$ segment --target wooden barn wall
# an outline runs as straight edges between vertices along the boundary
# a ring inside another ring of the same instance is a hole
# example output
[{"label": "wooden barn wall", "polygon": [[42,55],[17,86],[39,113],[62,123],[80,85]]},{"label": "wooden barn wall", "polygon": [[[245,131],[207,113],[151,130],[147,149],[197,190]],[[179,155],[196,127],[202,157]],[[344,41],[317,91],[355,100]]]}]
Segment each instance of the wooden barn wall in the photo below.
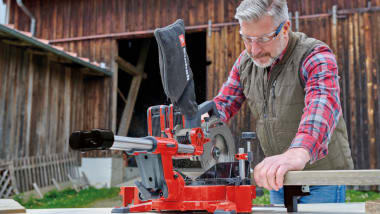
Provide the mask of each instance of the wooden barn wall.
[{"label": "wooden barn wall", "polygon": [[[378,73],[380,72],[380,42],[378,38],[380,38],[380,11],[375,12],[357,13],[343,15],[338,17],[336,27],[334,27],[331,16],[318,18],[306,19],[301,19],[299,25],[299,31],[307,33],[309,36],[317,38],[327,43],[334,51],[336,55],[340,74],[341,98],[342,107],[348,130],[349,139],[353,156],[355,167],[359,169],[380,168],[380,117],[379,100],[380,92],[378,86],[380,81]],[[301,15],[331,12],[334,4],[339,3],[339,1],[302,1],[301,4],[291,5],[292,12],[299,11]],[[338,9],[355,8],[364,8],[368,6],[368,1],[344,1],[343,5],[338,5]],[[380,1],[371,1],[371,6],[380,6]]]},{"label": "wooden barn wall", "polygon": [[[230,1],[224,0],[205,1],[181,0],[172,1],[166,0],[156,0],[142,1],[138,0],[122,1],[110,1],[102,0],[84,1],[70,0],[66,1],[56,0],[25,0],[24,3],[36,18],[36,37],[50,40],[95,35],[150,30],[170,24],[179,18],[184,18],[186,26],[205,24],[210,18],[215,23],[232,21],[234,10],[239,0]],[[115,131],[116,115],[116,94],[117,72],[115,72],[113,78],[99,79],[88,79],[84,81],[85,93],[84,100],[87,111],[84,118],[84,128],[111,128]],[[113,71],[117,71],[117,67],[114,61],[117,51],[117,43],[115,39],[96,39],[91,40],[68,42],[54,44],[62,46],[67,50],[78,53],[79,56],[88,58],[92,61],[103,62]],[[15,25],[17,29],[29,31],[29,18],[16,6],[16,0],[11,1],[10,23]],[[152,33],[146,36],[153,37]]]},{"label": "wooden barn wall", "polygon": [[16,158],[47,155],[58,153],[69,152],[68,143],[69,134],[74,130],[83,129],[84,108],[85,104],[83,99],[84,93],[83,83],[84,77],[78,69],[65,66],[54,59],[45,55],[36,54],[32,51],[0,42],[0,156],[0,160],[11,160]]},{"label": "wooden barn wall", "polygon": [[[380,168],[380,158],[376,151],[380,151],[380,130],[378,87],[379,57],[378,48],[379,39],[378,12],[341,16],[336,26],[337,32],[332,26],[331,16],[299,20],[299,30],[309,35],[324,41],[332,47],[337,55],[341,80],[341,91],[343,110],[347,125],[356,168]],[[52,0],[24,0],[27,6],[37,18],[37,36],[48,40],[76,37],[149,30],[169,24],[178,18],[184,18],[186,26],[207,24],[209,19],[214,23],[231,22],[236,8],[240,0],[229,1],[225,0],[150,0],[110,1],[104,0],[82,1],[70,0],[66,1]],[[236,58],[243,49],[238,33],[238,25],[213,29],[211,36],[207,38],[207,59],[212,62],[207,71],[207,97],[211,98],[216,95],[227,76]],[[110,80],[102,81],[95,81],[85,87],[89,89],[88,95],[98,94],[91,100],[86,101],[88,107],[94,107],[98,110],[88,116],[85,127],[91,127],[95,125],[102,125],[109,126],[115,116],[110,105],[115,105],[115,101],[109,96],[115,96],[115,87]],[[112,57],[118,51],[114,39],[94,39],[85,41],[71,42],[60,44],[69,50],[78,52],[80,56],[88,57],[93,61],[103,61],[114,70]],[[369,0],[325,0],[321,1],[309,0],[288,0],[289,10],[294,15],[297,10],[300,16],[324,13],[331,13],[332,5],[337,5],[339,9],[362,8],[367,7]],[[235,140],[240,143],[240,131],[255,130],[254,121],[244,103],[241,111],[233,118],[229,124],[235,136]],[[15,1],[12,0],[10,23],[14,23],[17,29],[28,30],[29,26],[28,18],[15,5]],[[380,0],[371,0],[372,6],[380,6]],[[296,24],[292,19],[293,31]],[[258,151],[258,159],[263,157]]]},{"label": "wooden barn wall", "polygon": [[[380,168],[380,133],[379,87],[380,79],[378,74],[380,66],[379,39],[380,23],[380,12],[370,12],[366,13],[357,13],[340,17],[338,19],[335,32],[332,23],[332,16],[299,20],[299,31],[326,42],[329,46],[333,48],[337,58],[339,68],[343,113],[346,120],[355,166],[360,169],[373,168]],[[225,80],[235,60],[244,48],[244,46],[239,39],[238,26],[213,29],[212,36],[207,39],[207,57],[212,63],[208,68],[207,87],[208,100],[216,95]],[[289,1],[289,8],[294,17],[295,11],[299,11],[300,16],[331,12],[332,5],[343,1],[321,1],[321,5],[315,1]],[[243,131],[255,130],[254,121],[246,104],[243,104],[242,109],[229,123],[238,145],[242,145],[239,134]],[[354,8],[362,8],[367,6],[367,1],[344,1],[344,5],[339,4],[337,9]],[[257,145],[254,145],[256,162],[263,158],[262,154]],[[380,1],[372,1],[372,6],[380,6]],[[292,23],[295,31],[295,22],[293,18]]]}]

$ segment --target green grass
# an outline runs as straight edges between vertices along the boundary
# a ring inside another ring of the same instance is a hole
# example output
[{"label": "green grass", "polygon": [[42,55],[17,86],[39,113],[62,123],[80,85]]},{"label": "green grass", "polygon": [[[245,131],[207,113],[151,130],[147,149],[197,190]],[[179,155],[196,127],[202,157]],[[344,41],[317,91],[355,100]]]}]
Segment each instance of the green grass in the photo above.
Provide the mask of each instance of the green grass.
[{"label": "green grass", "polygon": [[365,191],[365,192],[353,190],[347,190],[346,193],[346,201],[349,202],[362,202],[376,200],[380,199],[380,193],[371,191]]},{"label": "green grass", "polygon": [[[346,202],[362,202],[375,200],[379,200],[380,198],[380,193],[376,192],[368,191],[361,191],[351,190],[347,190],[346,193]],[[265,189],[264,190],[264,195],[253,200],[253,204],[266,205],[270,204],[269,193],[269,191]]]},{"label": "green grass", "polygon": [[77,192],[72,189],[67,189],[60,191],[53,190],[45,194],[43,199],[39,199],[32,197],[27,199],[21,194],[14,196],[14,199],[20,203],[23,206],[28,209],[53,208],[76,208],[85,207],[90,204],[98,200],[100,200],[114,197],[118,195],[120,189],[115,187],[109,188],[102,188],[98,189],[91,187]]}]

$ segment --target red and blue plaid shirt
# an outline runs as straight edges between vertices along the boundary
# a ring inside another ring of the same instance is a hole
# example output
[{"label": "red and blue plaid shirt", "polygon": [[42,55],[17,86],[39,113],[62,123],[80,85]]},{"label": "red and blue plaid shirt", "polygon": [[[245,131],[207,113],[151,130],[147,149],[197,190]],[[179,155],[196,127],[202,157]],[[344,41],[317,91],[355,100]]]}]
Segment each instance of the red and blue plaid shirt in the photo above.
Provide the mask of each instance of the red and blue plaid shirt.
[{"label": "red and blue plaid shirt", "polygon": [[[302,147],[308,150],[311,156],[311,163],[321,159],[327,155],[328,151],[328,145],[331,135],[337,124],[342,111],[339,96],[340,92],[338,71],[335,56],[329,48],[325,46],[317,46],[305,59],[299,72],[301,77],[305,83],[305,106],[297,134],[291,143],[290,148]],[[227,80],[223,85],[218,94],[214,99],[218,110],[222,118],[226,123],[239,109],[246,98],[243,93],[243,89],[240,83],[239,67],[243,52],[234,64]],[[279,61],[286,51],[284,51],[280,57],[274,63],[271,68]]]}]

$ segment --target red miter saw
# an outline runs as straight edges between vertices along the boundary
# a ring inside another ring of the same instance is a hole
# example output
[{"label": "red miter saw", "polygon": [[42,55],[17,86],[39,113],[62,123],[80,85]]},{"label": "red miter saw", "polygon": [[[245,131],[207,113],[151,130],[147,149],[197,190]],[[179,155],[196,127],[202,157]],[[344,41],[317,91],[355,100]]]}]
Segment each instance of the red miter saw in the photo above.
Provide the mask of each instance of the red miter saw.
[{"label": "red miter saw", "polygon": [[[249,151],[247,155],[243,150],[239,149],[239,154],[235,155],[235,149],[231,133],[227,126],[218,119],[218,114],[214,102],[210,101],[205,102],[198,106],[195,100],[194,86],[193,79],[186,50],[184,34],[184,24],[182,20],[178,20],[173,24],[155,31],[155,35],[159,48],[160,71],[165,92],[174,105],[166,106],[155,106],[148,109],[148,132],[150,136],[140,138],[116,136],[109,130],[96,129],[89,131],[75,131],[70,137],[70,148],[82,151],[112,149],[125,151],[129,154],[134,155],[141,175],[141,181],[135,182],[136,186],[122,187],[120,193],[123,197],[123,207],[113,209],[111,213],[130,213],[154,211],[205,211],[216,214],[243,213],[251,213],[252,207],[252,201],[256,195],[255,186],[251,185],[250,174],[250,162],[252,158]],[[173,158],[189,158],[191,157],[201,157],[202,166],[207,169],[203,174],[196,178],[192,179],[173,168]],[[212,116],[201,123],[201,116],[203,113],[208,113]],[[249,133],[242,137],[251,140],[256,137],[254,133]],[[234,161],[235,157],[239,161]]]}]

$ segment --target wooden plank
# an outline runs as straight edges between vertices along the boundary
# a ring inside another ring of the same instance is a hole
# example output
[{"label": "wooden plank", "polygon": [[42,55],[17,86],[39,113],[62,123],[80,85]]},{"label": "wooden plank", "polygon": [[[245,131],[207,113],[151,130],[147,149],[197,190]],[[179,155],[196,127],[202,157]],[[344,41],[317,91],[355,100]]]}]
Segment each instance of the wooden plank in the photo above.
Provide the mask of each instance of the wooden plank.
[{"label": "wooden plank", "polygon": [[19,194],[19,190],[17,184],[16,178],[15,176],[14,161],[11,161],[9,164],[10,175],[13,189],[14,193]]},{"label": "wooden plank", "polygon": [[[111,110],[110,114],[111,120],[111,130],[115,133],[116,133],[117,119],[117,103],[118,77],[118,69],[119,67],[115,60],[118,56],[118,48],[117,41],[113,40],[109,43],[111,43],[112,62],[111,63],[111,70],[113,74],[112,79],[112,87],[111,94],[112,92],[111,99]],[[124,24],[123,23],[122,28],[124,28]]]},{"label": "wooden plank", "polygon": [[28,190],[28,178],[26,172],[28,171],[24,168],[27,167],[27,163],[26,158],[22,158],[18,160],[20,161],[18,162],[22,163],[22,169],[20,171],[22,176],[21,178],[23,190],[24,191]]},{"label": "wooden plank", "polygon": [[11,199],[0,199],[0,214],[5,213],[10,213],[8,214],[15,213],[26,213],[26,209],[17,202],[15,200]]},{"label": "wooden plank", "polygon": [[27,177],[28,181],[28,189],[30,189],[33,182],[32,179],[32,168],[31,164],[30,157],[25,158],[27,159],[27,163],[26,161],[27,167],[27,173],[28,171],[27,175],[28,179]]},{"label": "wooden plank", "polygon": [[326,170],[324,171],[291,171],[286,174],[284,182],[284,185],[380,185],[380,170]]},{"label": "wooden plank", "polygon": [[57,181],[56,182],[55,178],[52,178],[52,181],[54,185],[58,191],[62,190],[62,189],[59,185]]},{"label": "wooden plank", "polygon": [[364,38],[365,40],[364,31],[365,27],[364,24],[363,15],[359,13],[359,63],[360,67],[359,71],[360,77],[360,83],[361,83],[359,91],[362,91],[359,101],[361,105],[360,111],[361,115],[359,115],[362,122],[360,129],[361,132],[360,139],[362,141],[360,158],[361,158],[362,165],[361,169],[369,169],[370,165],[368,156],[369,154],[369,133],[368,121],[369,119],[368,110],[367,83],[366,75],[365,60],[365,43]]},{"label": "wooden plank", "polygon": [[369,160],[371,169],[376,169],[376,164],[377,154],[375,140],[375,134],[374,113],[374,105],[375,105],[373,96],[374,88],[373,73],[376,73],[376,70],[373,70],[373,62],[372,64],[373,56],[373,52],[372,47],[373,45],[371,31],[371,27],[368,12],[363,14],[364,25],[364,29],[365,51],[365,63],[367,75],[366,74],[367,80],[367,108],[368,120],[369,134]]},{"label": "wooden plank", "polygon": [[380,200],[376,200],[378,201],[366,201],[365,204],[365,210],[367,213],[374,214],[380,214]]},{"label": "wooden plank", "polygon": [[59,182],[63,182],[64,180],[62,170],[61,163],[59,159],[59,157],[56,153],[55,156],[55,160],[57,163],[58,176],[58,180]]},{"label": "wooden plank", "polygon": [[355,95],[356,91],[355,84],[355,73],[354,60],[355,54],[354,50],[355,46],[354,41],[354,29],[353,16],[350,16],[348,19],[349,30],[348,35],[349,33],[348,40],[348,70],[348,74],[347,78],[349,79],[349,90],[344,93],[348,93],[348,100],[350,111],[349,110],[350,116],[350,120],[346,121],[351,124],[350,125],[351,128],[349,132],[351,147],[352,149],[353,147],[352,145],[356,143],[355,141],[356,137],[356,132],[352,130],[354,130],[356,126],[356,108]]},{"label": "wooden plank", "polygon": [[43,196],[43,195],[37,184],[38,183],[33,183],[33,186],[38,195],[42,200]]},{"label": "wooden plank", "polygon": [[42,186],[43,187],[48,186],[49,181],[48,176],[47,163],[46,156],[42,156],[40,160],[41,160],[40,164],[43,170],[44,182]]},{"label": "wooden plank", "polygon": [[[27,87],[26,114],[26,129],[24,146],[25,154],[24,152],[25,157],[29,157],[30,153],[30,141],[31,123],[32,109],[32,105],[33,97],[32,99],[33,91],[33,82],[34,74],[33,55],[29,53],[28,58],[29,56],[28,62],[28,66],[27,77],[28,75],[27,82]],[[30,180],[30,175],[29,178]]]},{"label": "wooden plank", "polygon": [[0,143],[0,153],[0,157],[1,159],[5,159],[6,152],[5,150],[6,148],[4,143],[2,142],[5,142],[4,134],[5,132],[3,126],[4,125],[6,110],[5,112],[6,100],[6,91],[8,83],[7,78],[9,74],[9,61],[10,53],[9,55],[10,50],[9,46],[2,43],[0,43],[0,66],[1,66],[3,70],[0,74]]}]

